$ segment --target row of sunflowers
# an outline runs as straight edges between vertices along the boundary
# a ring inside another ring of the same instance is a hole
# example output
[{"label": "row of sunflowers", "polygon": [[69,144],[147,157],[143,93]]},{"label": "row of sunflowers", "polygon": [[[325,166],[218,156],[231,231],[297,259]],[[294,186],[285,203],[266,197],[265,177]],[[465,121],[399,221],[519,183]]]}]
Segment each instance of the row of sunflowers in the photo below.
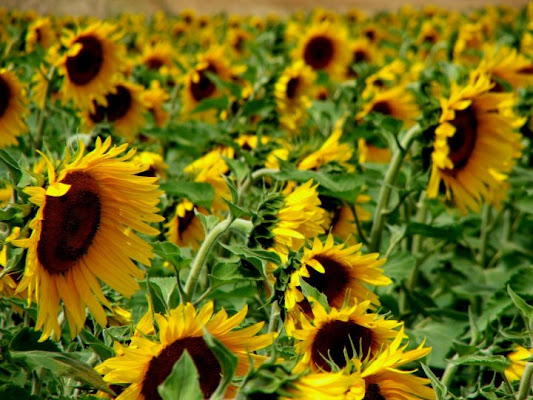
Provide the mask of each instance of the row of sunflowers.
[{"label": "row of sunflowers", "polygon": [[43,16],[30,12],[0,10],[0,204],[0,399],[10,399],[288,399],[415,400],[426,399],[526,399],[533,396],[533,258],[531,232],[533,228],[533,3],[522,8],[488,7],[466,14],[428,6],[418,10],[410,7],[369,16],[355,10],[341,14],[320,9],[288,16],[199,15],[187,9],[177,15],[122,15],[101,21],[91,17]]}]

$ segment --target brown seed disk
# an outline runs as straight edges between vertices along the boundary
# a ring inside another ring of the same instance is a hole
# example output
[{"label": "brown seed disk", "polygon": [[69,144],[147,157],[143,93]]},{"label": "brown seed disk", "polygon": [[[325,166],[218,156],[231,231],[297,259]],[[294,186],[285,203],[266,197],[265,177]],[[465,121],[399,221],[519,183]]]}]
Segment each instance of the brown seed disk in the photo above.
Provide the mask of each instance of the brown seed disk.
[{"label": "brown seed disk", "polygon": [[346,360],[344,354],[345,349],[349,359],[355,357],[354,350],[358,353],[360,346],[362,352],[361,357],[365,358],[371,349],[372,343],[372,331],[351,321],[346,321],[334,320],[323,325],[316,334],[312,344],[311,355],[311,360],[319,367],[328,372],[332,370],[331,367],[326,360],[331,359],[338,367],[343,368],[346,364]]},{"label": "brown seed disk", "polygon": [[314,259],[320,263],[324,268],[325,272],[321,273],[312,268],[308,268],[310,278],[303,278],[305,282],[312,286],[327,297],[329,304],[336,306],[341,305],[343,300],[346,289],[350,281],[350,275],[346,266],[329,256],[319,254],[314,256]]},{"label": "brown seed disk", "polygon": [[99,228],[101,216],[101,202],[99,189],[97,181],[88,173],[81,171],[76,171],[68,173],[61,183],[72,185],[65,195],[59,197],[47,196],[43,214],[42,229],[37,248],[38,259],[43,267],[51,274],[64,273],[74,266],[78,260],[87,253]]},{"label": "brown seed disk", "polygon": [[298,89],[300,82],[300,77],[293,77],[288,81],[286,89],[286,95],[288,99],[293,99],[296,97]]},{"label": "brown seed disk", "polygon": [[196,101],[200,101],[211,96],[216,91],[216,87],[209,77],[205,74],[205,70],[215,74],[217,73],[216,67],[209,63],[208,68],[198,71],[199,76],[199,80],[196,82],[191,82],[190,87],[190,91],[193,97]]},{"label": "brown seed disk", "polygon": [[177,340],[164,348],[158,356],[151,359],[142,384],[141,394],[143,394],[145,399],[156,400],[161,399],[156,387],[163,383],[170,374],[174,365],[182,355],[185,349],[189,353],[198,371],[199,375],[200,386],[205,398],[209,398],[214,393],[220,382],[221,378],[221,367],[217,359],[201,337],[188,337]]},{"label": "brown seed disk", "polygon": [[0,117],[2,117],[5,113],[9,107],[10,102],[11,90],[9,84],[3,79],[5,78],[0,77]]},{"label": "brown seed disk", "polygon": [[79,86],[83,86],[89,83],[97,76],[101,69],[103,62],[103,47],[99,39],[89,35],[78,38],[74,43],[79,43],[82,45],[82,49],[74,56],[68,57],[66,61],[66,66],[69,78],[73,83]]},{"label": "brown seed disk", "polygon": [[447,139],[447,141],[449,148],[449,155],[448,155],[454,166],[453,171],[459,170],[466,166],[475,147],[477,132],[477,121],[475,113],[471,106],[464,110],[455,111],[455,118],[450,122],[456,129],[456,130],[453,136]]},{"label": "brown seed disk", "polygon": [[304,59],[305,63],[309,65],[314,69],[321,69],[327,67],[331,62],[333,58],[334,54],[334,46],[330,38],[322,36],[318,36],[311,39],[307,44],[304,51]]}]

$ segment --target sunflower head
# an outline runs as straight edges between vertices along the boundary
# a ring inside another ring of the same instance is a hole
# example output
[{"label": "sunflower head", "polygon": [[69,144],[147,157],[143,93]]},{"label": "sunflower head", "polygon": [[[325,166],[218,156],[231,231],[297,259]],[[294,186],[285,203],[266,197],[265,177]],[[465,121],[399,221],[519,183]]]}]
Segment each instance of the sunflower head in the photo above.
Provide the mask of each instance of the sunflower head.
[{"label": "sunflower head", "polygon": [[[167,234],[168,240],[180,246],[190,246],[197,249],[204,238],[204,231],[201,222],[195,213],[195,205],[187,199],[182,199],[177,205],[174,214],[165,226],[168,229]],[[197,211],[207,215],[208,211],[200,207],[197,207]]]},{"label": "sunflower head", "polygon": [[30,238],[12,241],[15,245],[28,248],[25,272],[16,292],[27,292],[29,302],[36,300],[38,308],[36,328],[43,329],[42,339],[52,336],[59,339],[61,332],[57,316],[59,305],[63,302],[72,337],[80,331],[85,321],[87,306],[99,324],[105,325],[107,318],[101,304],[111,307],[103,293],[99,281],[103,282],[123,295],[129,297],[139,288],[136,278],[143,278],[144,272],[135,265],[133,260],[149,266],[153,248],[136,234],[156,235],[159,231],[148,224],[163,220],[156,213],[160,194],[155,183],[156,178],[145,177],[137,175],[146,168],[130,161],[136,151],[132,150],[123,155],[128,146],[112,147],[110,138],[103,143],[98,138],[94,151],[84,156],[83,145],[74,159],[65,161],[57,176],[52,162],[48,161],[48,177],[49,183],[47,187],[29,187],[24,190],[30,197],[30,201],[38,206],[37,214],[30,224],[32,231]]},{"label": "sunflower head", "polygon": [[526,367],[527,360],[533,357],[533,348],[528,349],[521,346],[517,346],[516,350],[507,355],[507,357],[510,362],[510,364],[505,371],[506,377],[511,381],[515,381],[521,379]]},{"label": "sunflower head", "polygon": [[24,121],[24,117],[28,114],[28,110],[26,106],[26,91],[16,76],[12,72],[2,67],[0,70],[0,129],[2,133],[0,136],[0,148],[18,144],[17,136],[25,132],[26,128]]},{"label": "sunflower head", "polygon": [[327,72],[333,80],[342,79],[350,60],[349,48],[346,29],[340,22],[335,25],[326,22],[313,25],[302,38],[294,52],[293,57],[298,60],[302,60],[307,65],[313,69]]},{"label": "sunflower head", "polygon": [[116,27],[108,23],[96,23],[76,34],[69,33],[61,41],[67,49],[66,53],[57,61],[60,73],[64,78],[62,89],[65,101],[73,100],[76,106],[83,110],[94,111],[93,99],[98,103],[105,103],[105,97],[114,81],[116,74],[122,71],[123,60],[125,52],[124,47],[118,43],[121,36],[118,32]]}]

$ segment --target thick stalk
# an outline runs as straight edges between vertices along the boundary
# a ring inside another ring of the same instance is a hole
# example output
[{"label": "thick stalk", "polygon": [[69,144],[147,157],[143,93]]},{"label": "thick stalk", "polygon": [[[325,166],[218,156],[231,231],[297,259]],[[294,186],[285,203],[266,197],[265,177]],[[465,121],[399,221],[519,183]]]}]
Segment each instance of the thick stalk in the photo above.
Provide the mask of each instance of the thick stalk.
[{"label": "thick stalk", "polygon": [[[422,248],[422,242],[423,236],[419,234],[413,236],[412,253],[416,259],[415,265],[414,265],[408,280],[407,284],[407,288],[411,291],[416,287],[418,272],[421,263],[419,258],[419,254]],[[427,195],[426,191],[422,191],[419,198],[417,206],[418,208],[416,216],[416,222],[421,223],[425,223],[427,216],[427,200],[426,202]]]},{"label": "thick stalk", "polygon": [[533,366],[533,362],[527,362],[525,369],[520,382],[519,390],[517,400],[523,400],[527,399],[531,389],[532,384]]},{"label": "thick stalk", "polygon": [[482,210],[482,219],[481,224],[480,243],[479,256],[478,256],[481,267],[485,267],[487,263],[487,247],[490,230],[491,209],[490,205],[484,203]]},{"label": "thick stalk", "polygon": [[272,303],[271,312],[268,329],[268,332],[276,332],[278,327],[278,322],[280,314],[280,308],[277,301],[276,301]]},{"label": "thick stalk", "polygon": [[400,145],[396,150],[393,155],[384,179],[384,181],[379,194],[377,204],[370,236],[370,242],[369,249],[373,252],[378,252],[380,248],[382,233],[385,223],[386,216],[392,188],[394,185],[404,158],[406,153],[412,143],[421,132],[421,129],[419,125],[415,125],[406,132],[404,136],[400,141]]}]

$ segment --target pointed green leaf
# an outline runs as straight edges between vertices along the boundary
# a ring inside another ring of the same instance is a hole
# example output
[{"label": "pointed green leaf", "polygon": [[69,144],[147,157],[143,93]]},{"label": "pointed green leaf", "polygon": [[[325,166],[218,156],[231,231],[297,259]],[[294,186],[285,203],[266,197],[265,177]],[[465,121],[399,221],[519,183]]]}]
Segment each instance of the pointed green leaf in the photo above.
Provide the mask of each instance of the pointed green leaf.
[{"label": "pointed green leaf", "polygon": [[193,360],[186,349],[178,360],[174,365],[171,372],[162,384],[158,386],[158,392],[163,400],[200,400],[205,399],[200,388],[199,379],[199,375]]}]

